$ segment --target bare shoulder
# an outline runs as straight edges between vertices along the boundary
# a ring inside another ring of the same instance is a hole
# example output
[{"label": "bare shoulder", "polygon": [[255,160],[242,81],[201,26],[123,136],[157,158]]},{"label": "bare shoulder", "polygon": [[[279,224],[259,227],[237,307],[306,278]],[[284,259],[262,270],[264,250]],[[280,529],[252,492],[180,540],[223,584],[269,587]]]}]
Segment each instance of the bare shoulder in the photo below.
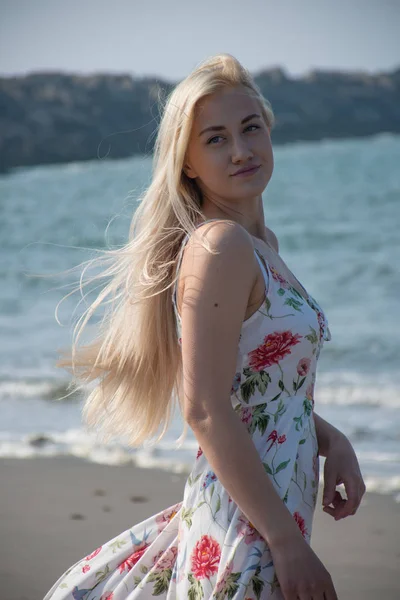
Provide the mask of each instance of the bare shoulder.
[{"label": "bare shoulder", "polygon": [[[207,223],[196,229],[190,237],[185,248],[182,263],[182,273],[183,279],[190,273],[195,261],[199,269],[203,261],[205,268],[211,260],[217,268],[227,267],[229,263],[234,263],[238,272],[249,267],[249,263],[253,265],[254,257],[253,258],[254,248],[252,239],[246,229],[236,222],[225,219],[220,220]],[[205,241],[211,249],[211,253],[205,246]]]}]

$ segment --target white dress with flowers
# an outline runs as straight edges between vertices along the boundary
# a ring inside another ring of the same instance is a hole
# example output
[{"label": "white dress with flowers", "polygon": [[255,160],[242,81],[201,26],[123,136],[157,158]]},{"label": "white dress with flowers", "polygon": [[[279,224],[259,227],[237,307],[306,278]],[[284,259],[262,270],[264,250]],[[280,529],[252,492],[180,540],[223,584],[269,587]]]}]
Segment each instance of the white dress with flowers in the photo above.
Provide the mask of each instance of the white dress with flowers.
[{"label": "white dress with flowers", "polygon": [[[182,501],[132,526],[79,561],[63,574],[43,600],[128,600],[153,598],[189,600],[225,599],[246,600],[283,599],[268,545],[221,484],[199,446],[192,470],[187,479]],[[314,421],[314,388],[318,358],[324,341],[331,339],[328,322],[322,309],[311,295],[307,301],[255,250],[256,255],[265,279],[266,291],[264,303],[250,318],[243,322],[238,348],[236,374],[232,383],[231,396],[232,407],[245,424],[273,486],[297,523],[305,539],[309,544],[318,490],[319,472],[318,446]],[[176,307],[176,287],[172,296],[177,320],[177,336],[181,344],[181,323]],[[178,260],[179,268],[186,236]]]}]

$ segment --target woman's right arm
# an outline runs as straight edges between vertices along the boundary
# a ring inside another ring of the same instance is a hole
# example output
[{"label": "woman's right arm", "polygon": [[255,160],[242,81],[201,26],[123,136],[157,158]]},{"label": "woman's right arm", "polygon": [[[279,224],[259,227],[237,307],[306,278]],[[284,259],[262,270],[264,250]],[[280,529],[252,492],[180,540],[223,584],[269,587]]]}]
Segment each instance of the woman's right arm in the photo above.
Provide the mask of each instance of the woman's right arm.
[{"label": "woman's right arm", "polygon": [[[197,229],[189,240],[185,249],[181,270],[184,288],[181,310],[184,407],[185,419],[192,429],[208,461],[219,480],[243,513],[265,539],[272,553],[277,574],[285,599],[297,598],[299,581],[302,589],[306,590],[310,579],[314,595],[323,588],[327,600],[336,599],[329,574],[304,539],[294,519],[275,489],[263,466],[261,459],[245,426],[232,408],[230,394],[235,373],[239,338],[250,294],[256,275],[256,265],[252,240],[245,230],[234,222],[215,222],[201,226],[201,233]],[[201,246],[199,239],[203,234],[219,254],[214,256]]]}]

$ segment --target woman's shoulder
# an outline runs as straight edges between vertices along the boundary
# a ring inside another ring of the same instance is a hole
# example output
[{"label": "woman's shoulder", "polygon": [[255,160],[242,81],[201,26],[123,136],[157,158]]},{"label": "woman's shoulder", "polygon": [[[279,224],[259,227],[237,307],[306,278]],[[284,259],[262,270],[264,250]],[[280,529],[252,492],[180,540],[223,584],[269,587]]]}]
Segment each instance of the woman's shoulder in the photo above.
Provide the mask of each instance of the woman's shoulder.
[{"label": "woman's shoulder", "polygon": [[251,237],[244,227],[235,221],[228,219],[212,219],[197,223],[196,228],[190,238],[200,240],[203,234],[211,241],[227,241],[238,238],[241,239],[248,239],[251,243]]},{"label": "woman's shoulder", "polygon": [[234,221],[222,219],[221,220],[205,223],[191,234],[187,240],[182,259],[180,279],[184,289],[187,280],[192,279],[193,286],[199,279],[203,284],[209,283],[214,285],[232,275],[236,274],[236,281],[241,281],[242,285],[246,287],[246,278],[253,282],[255,275],[256,260],[252,238],[242,226]]}]

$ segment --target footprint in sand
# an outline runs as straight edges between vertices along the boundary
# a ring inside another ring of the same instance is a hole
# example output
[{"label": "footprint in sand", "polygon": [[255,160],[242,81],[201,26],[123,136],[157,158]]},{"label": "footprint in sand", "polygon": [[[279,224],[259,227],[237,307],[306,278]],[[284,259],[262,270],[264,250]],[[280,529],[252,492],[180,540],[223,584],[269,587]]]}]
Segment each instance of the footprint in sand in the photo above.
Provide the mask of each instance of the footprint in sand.
[{"label": "footprint in sand", "polygon": [[140,502],[145,503],[143,502],[148,502],[149,499],[147,497],[143,496],[132,496],[131,495],[130,500],[135,503],[136,502]]},{"label": "footprint in sand", "polygon": [[79,513],[72,513],[69,518],[72,520],[84,520],[86,517],[83,515]]}]

